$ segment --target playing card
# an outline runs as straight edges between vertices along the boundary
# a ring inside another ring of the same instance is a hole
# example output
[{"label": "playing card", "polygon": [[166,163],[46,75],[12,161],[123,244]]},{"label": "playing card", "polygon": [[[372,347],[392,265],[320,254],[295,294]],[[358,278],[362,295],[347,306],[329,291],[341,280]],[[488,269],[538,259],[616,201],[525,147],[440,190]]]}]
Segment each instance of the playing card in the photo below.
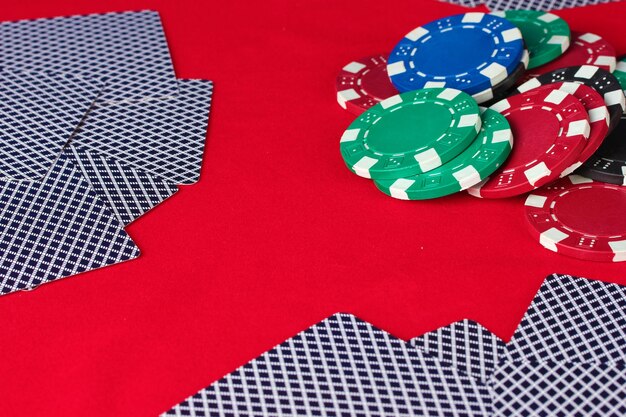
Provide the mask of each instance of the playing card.
[{"label": "playing card", "polygon": [[469,7],[475,7],[479,6],[483,4],[485,0],[439,0],[449,3],[455,4],[460,6]]},{"label": "playing card", "polygon": [[484,0],[484,4],[492,11],[499,11],[515,9],[539,10],[546,11],[557,10],[561,9],[591,5],[606,3],[617,0]]},{"label": "playing card", "polygon": [[176,96],[177,92],[177,82],[159,15],[156,11],[138,11],[49,18],[0,23],[0,67],[24,70],[47,70],[106,80],[106,85],[98,102],[114,102]]},{"label": "playing card", "polygon": [[410,340],[409,343],[420,350],[444,363],[449,365],[485,383],[491,375],[499,359],[504,355],[505,343],[477,322],[466,319],[449,325]]},{"label": "playing card", "polygon": [[0,179],[39,180],[48,172],[84,116],[95,100],[101,87],[99,82],[70,74],[63,75],[46,72],[25,73],[2,69],[0,73]]},{"label": "playing card", "polygon": [[166,181],[159,177],[131,167],[112,158],[82,148],[76,145],[68,145],[64,152],[90,183],[91,187],[102,201],[106,202],[108,206],[121,223],[127,225],[177,192],[178,190],[175,184]]},{"label": "playing card", "polygon": [[568,276],[553,275],[546,279],[533,300],[507,347],[507,351],[511,360],[613,363],[626,364],[626,287],[618,285]]},{"label": "playing card", "polygon": [[134,103],[127,103],[97,106],[90,111],[74,136],[72,143],[89,151],[109,156],[134,168],[159,176],[165,180],[178,184],[191,184],[198,180],[203,156],[206,132],[213,88],[212,82],[203,80],[179,80],[179,93],[175,98]]},{"label": "playing card", "polygon": [[568,417],[622,417],[626,415],[626,368],[604,365],[583,363],[527,362],[506,362],[498,366],[489,385],[493,401],[493,417],[529,417],[533,416]]},{"label": "playing card", "polygon": [[91,190],[87,181],[65,155],[61,155],[51,170],[42,181],[0,181],[0,295],[19,290],[33,288],[37,285],[134,258],[139,255],[139,250],[124,230],[121,224]]},{"label": "playing card", "polygon": [[449,416],[466,417],[486,416],[490,414],[489,393],[484,385],[451,367],[443,366],[434,358],[381,330],[348,314],[337,314],[315,325],[281,344],[192,396],[168,411],[163,416],[290,416]]}]

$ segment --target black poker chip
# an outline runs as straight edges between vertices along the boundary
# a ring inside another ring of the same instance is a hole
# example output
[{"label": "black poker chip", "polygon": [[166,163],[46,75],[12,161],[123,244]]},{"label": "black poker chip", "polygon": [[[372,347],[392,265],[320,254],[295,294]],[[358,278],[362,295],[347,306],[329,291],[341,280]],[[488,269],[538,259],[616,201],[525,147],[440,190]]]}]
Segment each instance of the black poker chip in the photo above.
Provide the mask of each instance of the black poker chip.
[{"label": "black poker chip", "polygon": [[[493,94],[493,98],[481,104],[483,106],[488,107],[504,98],[509,95],[511,91],[515,86],[520,79],[526,74],[527,69],[528,59],[526,58],[526,60],[519,63],[515,70],[506,78],[492,89]],[[525,57],[527,53],[525,52]]]},{"label": "black poker chip", "polygon": [[607,136],[600,147],[577,171],[580,175],[599,181],[613,184],[626,185],[626,115],[622,115],[619,123],[613,132]]},{"label": "black poker chip", "polygon": [[603,96],[610,115],[609,132],[613,131],[620,122],[620,118],[626,109],[626,99],[621,86],[617,78],[609,72],[601,68],[590,65],[584,65],[580,66],[573,66],[559,69],[543,74],[536,78],[532,79],[521,85],[517,88],[517,92],[523,92],[542,85],[559,82],[575,82],[585,84],[593,88]]}]

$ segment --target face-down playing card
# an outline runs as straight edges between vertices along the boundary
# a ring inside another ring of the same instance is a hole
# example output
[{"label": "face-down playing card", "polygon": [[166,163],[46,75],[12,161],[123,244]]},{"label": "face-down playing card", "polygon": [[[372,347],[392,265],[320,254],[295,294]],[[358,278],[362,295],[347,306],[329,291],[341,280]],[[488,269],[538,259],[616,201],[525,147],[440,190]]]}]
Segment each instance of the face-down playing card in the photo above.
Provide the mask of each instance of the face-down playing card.
[{"label": "face-down playing card", "polygon": [[55,72],[76,74],[88,78],[96,78],[107,82],[103,93],[98,99],[98,103],[169,97],[175,96],[179,90],[166,40],[158,13],[154,11],[137,11],[36,19],[0,23],[0,66],[21,70],[50,70]]},{"label": "face-down playing card", "polygon": [[606,363],[626,364],[626,287],[614,284],[566,276],[553,275],[546,279],[537,293],[507,347],[507,353],[512,361],[544,361]]},{"label": "face-down playing card", "polygon": [[478,323],[466,319],[435,330],[410,340],[409,344],[426,353],[436,358],[444,364],[452,366],[484,383],[490,378],[499,360],[504,354],[505,344],[502,340]]},{"label": "face-down playing card", "polygon": [[607,0],[526,0],[483,0],[482,2],[490,11],[500,11],[518,9],[550,11],[555,10],[577,7],[581,7],[589,5],[593,5],[607,2]]},{"label": "face-down playing card", "polygon": [[125,225],[130,223],[171,196],[178,191],[176,185],[159,177],[131,167],[119,161],[96,152],[86,150],[79,146],[71,144],[65,148],[64,153],[88,180],[92,188],[101,200],[105,202],[119,221]]},{"label": "face-down playing card", "polygon": [[498,367],[489,386],[493,403],[493,417],[569,416],[584,417],[600,416],[605,417],[622,417],[626,415],[626,367],[603,364],[560,362],[505,362]]},{"label": "face-down playing card", "polygon": [[626,288],[619,285],[565,276],[552,275],[546,279],[536,295],[510,342],[506,346],[505,359],[499,363],[490,381],[494,417],[561,416],[591,416],[616,417],[626,415],[626,364],[625,360],[626,338]]},{"label": "face-down playing card", "polygon": [[477,7],[483,4],[485,0],[439,0],[445,2],[454,4],[465,7]]},{"label": "face-down playing card", "polygon": [[293,337],[185,400],[167,412],[163,416],[298,416],[428,416],[449,416],[466,417],[487,416],[490,412],[490,400],[486,386],[452,367],[443,366],[434,358],[381,330],[348,314],[336,314]]},{"label": "face-down playing card", "polygon": [[139,250],[124,230],[120,222],[97,197],[81,174],[65,155],[61,155],[43,181],[0,181],[0,295],[19,290],[33,288],[41,284],[83,272],[132,259],[139,255]]},{"label": "face-down playing card", "polygon": [[203,154],[213,87],[212,82],[203,80],[179,80],[179,93],[175,98],[134,103],[127,103],[95,106],[87,115],[73,137],[72,143],[90,152],[94,152],[111,157],[134,168],[159,176],[165,180],[177,184],[190,184],[198,181]]},{"label": "face-down playing card", "polygon": [[47,72],[17,72],[0,68],[0,179],[29,180],[40,180],[48,171],[93,103],[101,87],[100,83],[69,74],[55,74]]}]

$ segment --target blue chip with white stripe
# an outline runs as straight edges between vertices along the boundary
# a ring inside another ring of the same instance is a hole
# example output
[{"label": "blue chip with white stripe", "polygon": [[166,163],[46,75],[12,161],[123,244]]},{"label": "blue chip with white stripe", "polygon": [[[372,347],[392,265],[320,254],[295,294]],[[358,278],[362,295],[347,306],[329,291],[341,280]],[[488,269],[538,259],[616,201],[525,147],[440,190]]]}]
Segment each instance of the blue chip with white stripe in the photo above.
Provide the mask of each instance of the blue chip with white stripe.
[{"label": "blue chip with white stripe", "polygon": [[396,45],[389,56],[387,70],[393,84],[401,92],[425,88],[454,88],[472,95],[493,87],[506,79],[515,69],[521,61],[524,53],[524,43],[520,30],[506,19],[496,16],[483,13],[466,13],[451,16],[433,21],[410,32]]}]

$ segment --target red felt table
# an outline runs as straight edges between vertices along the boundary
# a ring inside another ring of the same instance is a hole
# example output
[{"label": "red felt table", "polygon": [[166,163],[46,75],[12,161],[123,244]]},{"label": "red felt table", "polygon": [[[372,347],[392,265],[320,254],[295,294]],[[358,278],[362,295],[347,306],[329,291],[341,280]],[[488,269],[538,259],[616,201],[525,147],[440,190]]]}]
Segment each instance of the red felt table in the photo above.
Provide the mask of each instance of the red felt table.
[{"label": "red felt table", "polygon": [[[337,311],[350,312],[405,339],[465,317],[477,320],[502,337],[509,338],[544,277],[556,272],[626,284],[626,264],[582,262],[547,251],[531,238],[524,224],[523,197],[497,201],[479,200],[464,194],[427,202],[402,202],[383,195],[368,181],[348,172],[339,153],[339,137],[353,118],[335,102],[334,77],[343,65],[355,58],[389,50],[407,31],[430,20],[466,10],[436,1],[400,0],[389,2],[295,0],[252,2],[226,1],[36,1],[3,3],[0,20],[149,8],[161,13],[178,77],[214,79],[215,93],[201,182],[182,188],[179,194],[127,228],[142,250],[140,259],[49,284],[32,291],[0,297],[0,416],[154,416],[287,338]],[[625,2],[557,12],[577,31],[591,31],[606,37],[620,53],[626,53],[624,30]]]}]

